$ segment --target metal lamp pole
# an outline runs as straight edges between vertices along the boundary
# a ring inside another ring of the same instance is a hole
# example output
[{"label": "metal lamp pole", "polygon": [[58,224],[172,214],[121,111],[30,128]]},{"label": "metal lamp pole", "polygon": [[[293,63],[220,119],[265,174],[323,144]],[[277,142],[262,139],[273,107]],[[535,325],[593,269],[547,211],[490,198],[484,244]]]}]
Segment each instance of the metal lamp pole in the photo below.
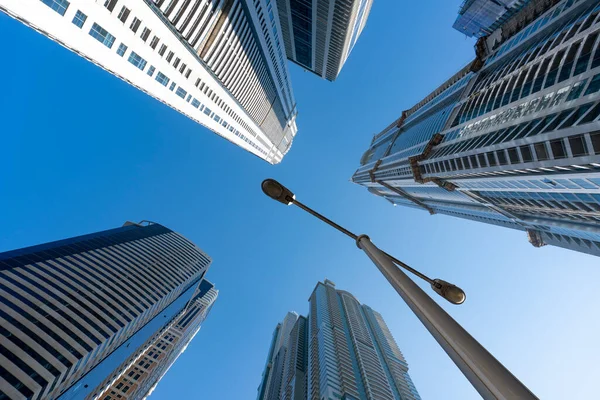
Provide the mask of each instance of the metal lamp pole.
[{"label": "metal lamp pole", "polygon": [[295,205],[354,239],[358,247],[364,251],[457,366],[484,399],[504,399],[508,400],[521,399],[537,399],[537,397],[494,357],[398,267],[404,268],[430,283],[433,289],[444,298],[454,304],[462,304],[466,298],[464,292],[456,286],[439,279],[431,279],[376,247],[366,235],[356,235],[296,200],[294,194],[274,179],[266,179],[262,184],[262,191],[273,199],[287,205]]}]

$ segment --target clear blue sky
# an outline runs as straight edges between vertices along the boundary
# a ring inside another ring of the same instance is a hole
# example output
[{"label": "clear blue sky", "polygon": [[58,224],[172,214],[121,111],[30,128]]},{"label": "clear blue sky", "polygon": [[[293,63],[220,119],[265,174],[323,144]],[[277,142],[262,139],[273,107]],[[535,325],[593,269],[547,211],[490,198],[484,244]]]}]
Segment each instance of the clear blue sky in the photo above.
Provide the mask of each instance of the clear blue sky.
[{"label": "clear blue sky", "polygon": [[184,235],[206,251],[214,260],[208,275],[220,291],[219,299],[197,337],[162,381],[150,399],[255,399],[273,328],[288,310],[307,313],[307,299],[318,280],[329,278],[383,315],[410,365],[410,373],[423,399],[477,399],[477,394],[354,242],[293,208],[274,203],[260,192],[260,182],[267,177],[276,177],[296,192],[298,198],[358,233],[368,233],[375,243],[423,272],[461,285],[469,296],[463,306],[442,305],[541,399],[597,399],[596,381],[600,373],[600,358],[597,283],[600,279],[600,259],[553,247],[535,249],[521,232],[393,206],[349,181],[373,135],[473,58],[472,42],[450,28],[461,0],[408,2],[376,0],[366,27],[338,80],[332,84],[290,65],[299,112],[299,134],[282,164],[273,167],[245,152],[174,111],[17,22],[0,13],[0,35],[3,39],[0,145],[0,251],[7,250],[120,226],[126,220],[155,220]]}]

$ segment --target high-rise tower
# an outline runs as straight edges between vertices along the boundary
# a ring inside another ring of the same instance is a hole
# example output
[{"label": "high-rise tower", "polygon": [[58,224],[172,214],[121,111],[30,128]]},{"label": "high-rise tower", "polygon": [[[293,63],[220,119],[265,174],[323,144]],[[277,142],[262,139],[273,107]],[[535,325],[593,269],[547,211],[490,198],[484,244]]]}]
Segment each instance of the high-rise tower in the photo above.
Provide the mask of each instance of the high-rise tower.
[{"label": "high-rise tower", "polygon": [[[309,299],[310,305],[308,318],[289,313],[283,323],[276,328],[263,377],[263,382],[259,388],[258,400],[313,400],[332,399],[381,400],[416,400],[421,399],[408,373],[408,366],[381,315],[367,306],[362,304],[348,292],[336,289],[330,280],[318,283]],[[287,336],[280,327],[293,324]],[[269,388],[265,391],[265,381],[270,381]],[[276,344],[282,341],[283,345],[278,349]]]},{"label": "high-rise tower", "polygon": [[[97,65],[248,151],[271,163],[279,163],[289,149],[296,132],[296,107],[281,42],[278,20],[273,16],[271,0],[67,0],[0,0],[1,10]],[[110,111],[110,104],[103,104],[101,108]]]},{"label": "high-rise tower", "polygon": [[352,180],[395,204],[422,209],[432,214],[441,213],[525,231],[531,243],[537,247],[549,244],[600,256],[600,6],[595,0],[563,1],[534,1],[523,7],[488,36],[481,37],[477,42],[474,60],[374,137]]},{"label": "high-rise tower", "polygon": [[0,254],[0,327],[0,397],[10,399],[80,399],[97,397],[103,383],[143,349],[145,344],[153,347],[158,339],[174,332],[181,325],[181,316],[194,307],[199,285],[210,264],[208,256],[187,239],[159,224],[142,225],[127,223],[123,227],[7,252]]},{"label": "high-rise tower", "polygon": [[86,400],[98,399],[107,400],[132,400],[143,399],[150,395],[158,383],[182,353],[200,329],[201,325],[208,315],[217,297],[218,293],[213,284],[206,280],[202,280],[185,308],[173,319],[135,351],[129,358],[108,375],[105,379]]},{"label": "high-rise tower", "polygon": [[366,24],[373,0],[277,0],[277,5],[285,49],[288,59],[296,63],[302,67],[330,81],[336,79]]}]

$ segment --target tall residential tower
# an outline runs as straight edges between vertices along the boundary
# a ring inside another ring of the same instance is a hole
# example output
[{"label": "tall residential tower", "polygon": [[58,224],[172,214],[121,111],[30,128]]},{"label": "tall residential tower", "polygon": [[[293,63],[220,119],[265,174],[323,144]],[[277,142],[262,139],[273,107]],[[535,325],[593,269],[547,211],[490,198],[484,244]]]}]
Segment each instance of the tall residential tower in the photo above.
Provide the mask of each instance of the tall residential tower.
[{"label": "tall residential tower", "polygon": [[[187,239],[159,224],[142,225],[126,223],[123,227],[7,252],[0,254],[0,328],[0,399],[57,399],[64,400],[96,398],[120,378],[132,368],[135,362],[142,380],[160,366],[150,364],[170,365],[198,328],[199,314],[206,313],[216,294],[201,281],[210,264],[208,256]],[[118,389],[123,398],[130,398],[129,388],[121,385]],[[145,381],[154,384],[163,371]],[[190,329],[181,319],[189,319]],[[206,307],[197,311],[203,301]]]},{"label": "tall residential tower", "polygon": [[258,391],[258,400],[332,400],[336,399],[373,400],[420,400],[419,396],[408,373],[408,366],[381,315],[366,305],[361,305],[356,298],[346,291],[337,290],[330,280],[318,283],[309,299],[310,305],[308,317],[303,317],[290,312],[281,324],[276,327],[271,344],[262,382]]},{"label": "tall residential tower", "polygon": [[600,6],[597,0],[563,0],[559,1],[533,1],[509,18],[493,32],[477,41],[475,59],[373,138],[369,149],[364,154],[352,180],[395,204],[421,209],[433,214],[440,213],[525,231],[531,243],[537,247],[549,244],[600,256]]},{"label": "tall residential tower", "polygon": [[365,26],[373,0],[277,0],[277,5],[285,49],[288,59],[323,78],[332,81],[336,79]]},{"label": "tall residential tower", "polygon": [[[277,14],[270,11],[274,5],[268,0],[0,0],[1,10],[74,52],[246,150],[273,164],[280,162],[290,147],[296,132],[296,106],[287,70]],[[103,104],[101,109],[110,109],[110,104]]]}]

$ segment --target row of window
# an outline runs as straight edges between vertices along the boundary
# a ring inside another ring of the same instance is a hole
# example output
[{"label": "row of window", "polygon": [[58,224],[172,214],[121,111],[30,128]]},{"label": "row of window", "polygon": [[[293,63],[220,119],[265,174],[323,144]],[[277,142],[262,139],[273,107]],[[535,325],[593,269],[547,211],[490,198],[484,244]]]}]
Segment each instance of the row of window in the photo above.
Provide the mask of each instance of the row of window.
[{"label": "row of window", "polygon": [[486,189],[541,189],[550,190],[559,189],[557,190],[574,189],[578,190],[587,189],[591,189],[596,190],[600,189],[600,178],[549,178],[542,179],[513,179],[475,180],[469,180],[461,181],[460,186],[461,188],[478,190],[483,188]]},{"label": "row of window", "polygon": [[[588,70],[600,66],[600,41],[597,41],[600,32],[596,31],[585,38],[532,65],[521,70],[520,67],[541,56],[555,47],[552,43],[561,42],[562,34],[555,41],[549,40],[543,45],[529,51],[525,56],[510,63],[502,69],[482,80],[478,86],[483,88],[487,83],[496,83],[484,91],[475,90],[476,95],[463,104],[459,113],[454,121],[453,126],[458,125],[496,109],[568,79],[572,76],[581,74]],[[598,11],[589,16],[587,20],[594,20],[598,15]],[[593,60],[591,56],[594,44],[596,44]],[[566,34],[568,27],[561,33]],[[565,40],[571,37],[568,33]],[[574,26],[569,32],[575,30]]]},{"label": "row of window", "polygon": [[502,46],[496,53],[491,56],[488,60],[490,62],[506,53],[532,35],[551,21],[555,20],[555,19],[566,11],[570,9],[570,7],[582,0],[566,0],[565,2],[559,5],[553,10],[547,12],[546,15],[539,17],[537,21],[505,43]]},{"label": "row of window", "polygon": [[590,135],[593,149],[589,149],[584,135],[578,135],[570,137],[566,139],[558,139],[546,142],[539,142],[532,145],[526,144],[521,146],[504,149],[455,158],[453,159],[429,163],[421,166],[424,172],[430,174],[435,174],[447,172],[501,166],[511,164],[517,164],[555,159],[567,158],[569,155],[567,145],[573,157],[584,156],[591,154],[600,154],[600,132],[595,132]]},{"label": "row of window", "polygon": [[545,235],[548,235],[549,239],[554,240],[560,242],[565,242],[570,245],[575,244],[579,246],[585,246],[590,249],[596,251],[600,251],[600,242],[585,239],[581,239],[576,237],[564,235],[557,234],[548,232],[545,232]]},{"label": "row of window", "polygon": [[519,213],[523,213],[531,215],[544,215],[556,217],[563,219],[582,220],[595,222],[600,221],[600,194],[549,193],[547,192],[506,192],[497,191],[493,192],[479,192],[484,199],[492,204],[498,205],[509,210],[513,210]]},{"label": "row of window", "polygon": [[474,86],[471,93],[476,93],[499,79],[512,73],[540,56],[552,51],[557,47],[572,39],[577,34],[583,33],[594,23],[597,17],[600,7],[596,7],[592,12],[589,8],[556,25],[553,29],[536,38],[535,42],[517,52],[504,60],[501,63],[493,64],[488,57],[486,61],[486,65],[491,65],[479,73],[478,80]]},{"label": "row of window", "polygon": [[[248,130],[254,132],[235,112],[206,85],[202,82],[204,93]],[[94,22],[89,34],[107,47],[111,49],[115,41],[115,37],[102,27]],[[177,69],[188,79],[192,72],[185,63],[181,63],[180,58],[176,57],[172,51],[169,51],[165,59],[170,63],[173,59],[173,67]],[[260,152],[264,155],[268,153],[243,134],[228,124],[217,115],[213,118]],[[65,0],[40,0],[62,15],[64,15],[70,3]],[[132,52],[132,56],[127,60],[141,70],[144,70],[147,62],[136,53]],[[72,21],[77,27],[82,28],[88,17],[82,12],[78,10]],[[118,15],[119,20],[124,23],[128,20],[132,10],[123,5]],[[142,21],[135,16],[130,25],[130,29],[136,34],[141,26]],[[140,36],[141,40],[146,42],[152,32],[148,27],[144,27]],[[112,13],[118,0],[105,0],[104,5]],[[128,48],[124,43],[120,43],[116,53],[123,58]],[[155,49],[161,41],[155,34],[150,43],[151,49]],[[162,56],[167,52],[167,45],[162,44],[158,52]],[[151,66],[147,73],[150,76],[154,75],[155,67]],[[173,82],[170,89],[173,90],[176,84]],[[201,82],[200,78],[197,79],[197,86]]]},{"label": "row of window", "polygon": [[[553,131],[581,125],[593,122],[600,117],[600,102],[595,104],[593,103],[588,103],[543,117],[538,118],[505,128],[494,131],[465,140],[457,141],[457,143],[439,148],[431,158],[439,158],[450,155],[458,155],[461,153],[502,143],[548,133]],[[600,73],[592,81],[594,87],[588,87],[587,94],[590,89],[595,90],[600,90]],[[581,93],[580,88],[575,91]],[[593,82],[597,79],[597,84]]]}]

